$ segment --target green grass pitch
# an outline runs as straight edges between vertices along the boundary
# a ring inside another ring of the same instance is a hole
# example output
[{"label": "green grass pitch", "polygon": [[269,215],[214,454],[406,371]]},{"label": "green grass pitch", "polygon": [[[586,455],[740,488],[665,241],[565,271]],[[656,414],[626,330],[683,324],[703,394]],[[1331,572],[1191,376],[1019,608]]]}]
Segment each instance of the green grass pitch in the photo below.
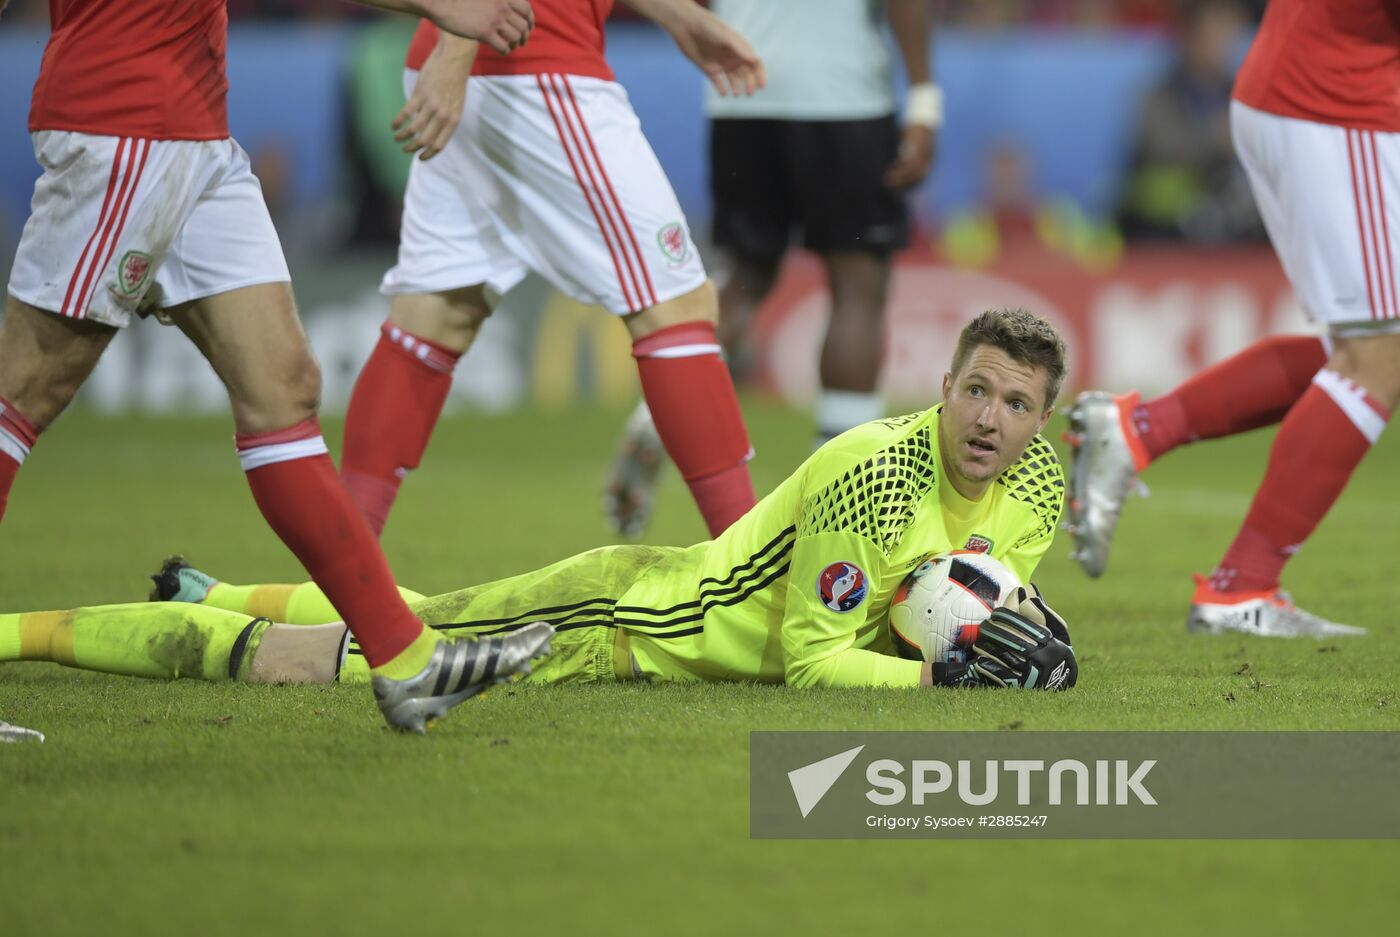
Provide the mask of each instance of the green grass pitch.
[{"label": "green grass pitch", "polygon": [[[1070,622],[1083,669],[1079,688],[1057,696],[985,692],[802,692],[749,686],[505,688],[463,707],[423,739],[386,732],[364,688],[166,684],[83,673],[44,664],[0,665],[0,717],[47,731],[46,745],[0,746],[0,934],[305,933],[933,933],[990,929],[1053,933],[1271,934],[1386,929],[1400,845],[1393,842],[1058,841],[762,842],[748,839],[747,746],[750,729],[1400,729],[1400,591],[1391,564],[1400,551],[1400,438],[1385,437],[1286,577],[1301,606],[1372,629],[1366,639],[1320,643],[1187,636],[1183,626],[1193,571],[1206,571],[1229,541],[1261,473],[1270,433],[1182,450],[1148,472],[1153,497],[1130,505],[1108,574],[1092,583],[1068,560],[1068,538],[1055,545],[1036,578]],[[227,420],[104,420],[77,412],[43,438],[20,477],[0,534],[0,605],[10,612],[143,598],[145,574],[176,549],[230,582],[298,580],[298,568],[259,518],[237,468]],[[524,570],[606,541],[597,495],[621,413],[587,410],[522,417],[451,416],[441,424],[424,468],[411,477],[384,539],[389,558],[404,584],[431,593]],[[775,405],[749,400],[759,491],[767,491],[806,454],[809,421]],[[650,540],[684,544],[703,532],[674,471],[665,482]]]}]

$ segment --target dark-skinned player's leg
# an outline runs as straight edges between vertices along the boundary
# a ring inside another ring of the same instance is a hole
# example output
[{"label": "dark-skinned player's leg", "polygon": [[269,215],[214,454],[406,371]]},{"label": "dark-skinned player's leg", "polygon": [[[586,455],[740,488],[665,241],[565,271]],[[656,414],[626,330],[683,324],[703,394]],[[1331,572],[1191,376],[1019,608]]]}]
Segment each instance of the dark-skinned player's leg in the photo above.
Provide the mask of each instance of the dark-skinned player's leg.
[{"label": "dark-skinned player's leg", "polygon": [[890,262],[888,256],[870,252],[829,252],[823,256],[831,292],[830,318],[820,357],[821,394],[817,406],[817,446],[849,429],[884,415],[884,401],[877,388],[883,356],[883,326],[890,276]]}]

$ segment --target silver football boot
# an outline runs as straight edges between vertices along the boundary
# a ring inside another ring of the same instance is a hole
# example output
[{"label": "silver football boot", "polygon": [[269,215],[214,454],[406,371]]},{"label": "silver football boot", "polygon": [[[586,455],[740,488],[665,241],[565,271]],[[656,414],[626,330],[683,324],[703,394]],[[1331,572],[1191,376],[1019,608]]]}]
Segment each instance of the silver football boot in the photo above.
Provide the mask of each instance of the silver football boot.
[{"label": "silver football boot", "polygon": [[42,743],[46,738],[42,732],[10,724],[0,720],[0,743],[12,743],[22,741],[33,741]]},{"label": "silver football boot", "polygon": [[517,674],[530,674],[532,659],[549,655],[554,628],[545,622],[536,622],[508,633],[483,637],[465,637],[440,641],[425,669],[413,678],[398,680],[376,675],[371,678],[376,700],[388,724],[393,728],[423,733],[430,722],[445,715],[448,710],[474,695]]},{"label": "silver football boot", "polygon": [[613,532],[634,538],[642,534],[651,516],[658,478],[667,456],[646,404],[640,403],[624,428],[612,468],[604,487],[603,504],[605,518]]},{"label": "silver football boot", "polygon": [[1236,632],[1268,637],[1309,637],[1322,638],[1366,635],[1366,628],[1331,622],[1296,607],[1287,593],[1281,590],[1232,602],[1209,601],[1223,596],[1208,590],[1207,586],[1199,585],[1186,622],[1190,632],[1217,634]]},{"label": "silver football boot", "polygon": [[1070,428],[1065,437],[1072,447],[1069,477],[1070,490],[1064,527],[1072,534],[1074,550],[1070,557],[1079,562],[1089,576],[1097,578],[1105,571],[1112,540],[1124,502],[1134,491],[1145,496],[1148,492],[1138,479],[1134,457],[1123,429],[1121,408],[1137,396],[1116,398],[1104,392],[1086,392],[1079,395],[1069,412]]}]

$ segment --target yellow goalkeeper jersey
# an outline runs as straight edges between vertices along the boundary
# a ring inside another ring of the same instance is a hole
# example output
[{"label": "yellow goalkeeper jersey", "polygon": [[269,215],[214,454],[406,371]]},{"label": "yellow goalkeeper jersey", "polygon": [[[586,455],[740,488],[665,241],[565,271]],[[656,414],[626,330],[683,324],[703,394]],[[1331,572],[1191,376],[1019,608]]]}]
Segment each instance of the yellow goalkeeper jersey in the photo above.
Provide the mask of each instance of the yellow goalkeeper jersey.
[{"label": "yellow goalkeeper jersey", "polygon": [[669,680],[750,680],[806,686],[918,685],[922,663],[896,657],[886,621],[892,594],[902,579],[929,555],[964,548],[984,550],[1007,565],[1024,583],[1051,543],[1063,508],[1064,473],[1050,443],[1037,435],[1020,458],[975,502],[964,499],[943,478],[938,450],[939,408],[864,424],[821,446],[798,470],[718,538],[681,550],[668,550],[628,588],[614,609],[614,623],[629,634],[633,657],[640,672]]}]

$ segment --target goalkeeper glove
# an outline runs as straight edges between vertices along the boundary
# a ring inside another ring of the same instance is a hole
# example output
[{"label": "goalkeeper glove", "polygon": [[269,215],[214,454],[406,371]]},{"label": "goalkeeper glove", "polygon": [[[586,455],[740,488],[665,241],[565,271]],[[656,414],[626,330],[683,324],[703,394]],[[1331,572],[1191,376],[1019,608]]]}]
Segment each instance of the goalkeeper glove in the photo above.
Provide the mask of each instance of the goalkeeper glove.
[{"label": "goalkeeper glove", "polygon": [[1027,586],[1018,587],[1008,598],[1006,606],[1026,618],[1048,629],[1059,641],[1068,646],[1072,645],[1065,620],[1045,603],[1043,594],[1036,584],[1032,583]]},{"label": "goalkeeper glove", "polygon": [[999,607],[981,625],[966,662],[951,661],[933,663],[934,685],[955,686],[987,686],[1055,690],[1072,688],[1077,681],[1077,666],[1072,649],[1054,635],[1050,629],[1007,607]]}]

